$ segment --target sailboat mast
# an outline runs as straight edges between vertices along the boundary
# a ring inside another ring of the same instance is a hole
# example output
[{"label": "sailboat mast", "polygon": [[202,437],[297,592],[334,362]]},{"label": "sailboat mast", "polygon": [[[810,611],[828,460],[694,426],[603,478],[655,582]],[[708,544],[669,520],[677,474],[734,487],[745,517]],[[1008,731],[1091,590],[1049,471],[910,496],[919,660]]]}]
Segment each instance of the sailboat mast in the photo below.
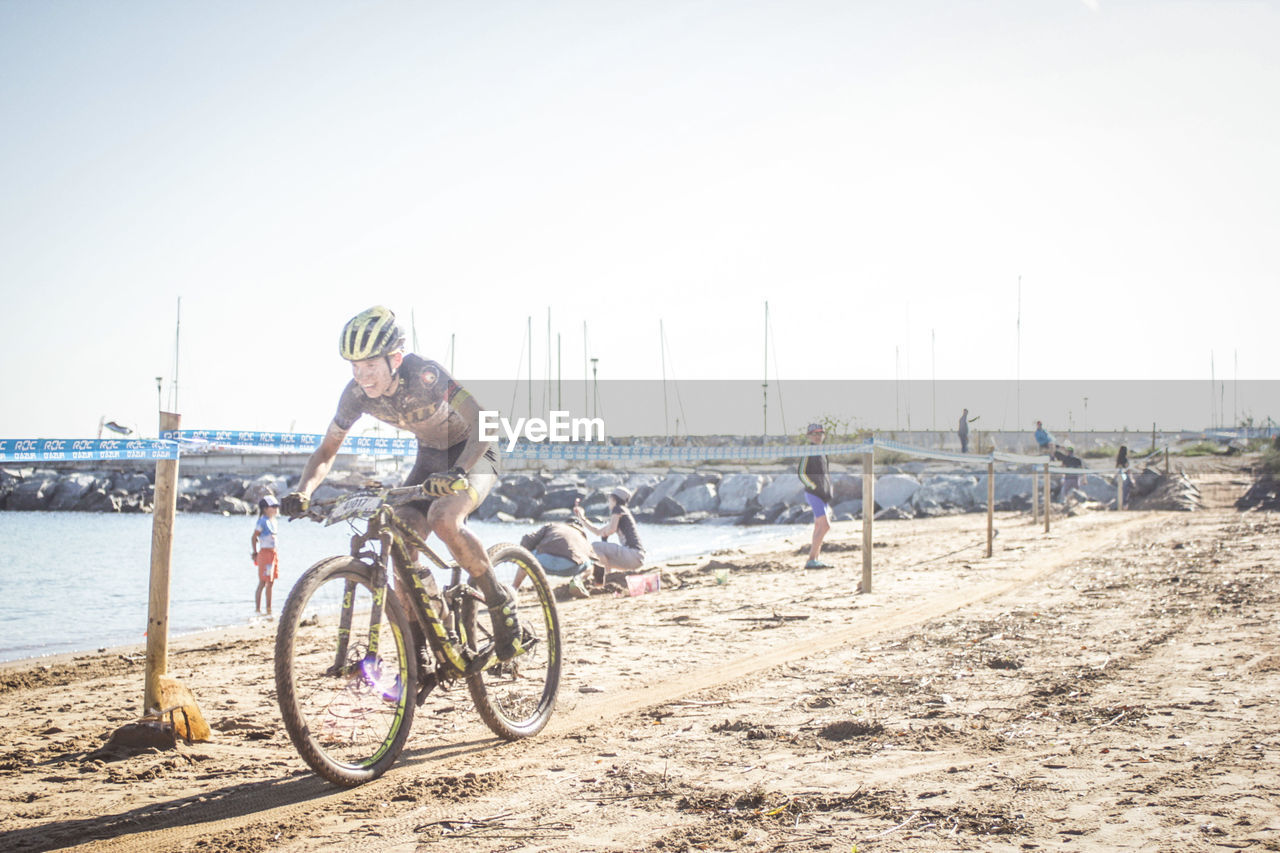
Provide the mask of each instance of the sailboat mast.
[{"label": "sailboat mast", "polygon": [[668,439],[670,438],[670,433],[668,411],[668,401],[666,380],[665,359],[665,337],[663,321],[660,317],[660,358],[662,369],[662,377],[664,420],[664,431]]},{"label": "sailboat mast", "polygon": [[177,299],[177,317],[175,327],[175,361],[172,387],[171,388],[170,411],[176,412],[178,407],[180,344],[181,302],[180,295]]},{"label": "sailboat mast", "polygon": [[763,376],[764,380],[762,385],[763,393],[763,429],[762,436],[767,438],[768,378],[768,331],[769,327],[768,314],[768,301],[764,302],[764,315],[765,319],[764,330],[764,372]]}]

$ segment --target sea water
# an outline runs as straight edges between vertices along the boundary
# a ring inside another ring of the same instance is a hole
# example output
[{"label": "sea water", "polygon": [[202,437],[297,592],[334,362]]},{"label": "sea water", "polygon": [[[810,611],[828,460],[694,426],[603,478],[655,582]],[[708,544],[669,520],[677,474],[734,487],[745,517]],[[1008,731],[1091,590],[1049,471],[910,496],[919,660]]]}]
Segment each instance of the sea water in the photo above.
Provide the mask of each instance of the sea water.
[{"label": "sea water", "polygon": [[[114,515],[68,512],[0,512],[0,661],[144,643],[148,609],[152,518],[148,515]],[[247,624],[253,620],[257,573],[251,559],[251,536],[256,518],[182,513],[175,519],[170,589],[170,636]],[[650,563],[809,533],[803,525],[752,527],[698,524],[668,526],[642,525],[641,534]],[[278,614],[294,582],[310,565],[326,557],[349,553],[351,529],[347,524],[330,525],[280,520],[280,576],[273,589],[273,610]],[[536,529],[538,524],[473,522],[470,527],[486,545],[518,541]],[[427,541],[444,558],[448,550],[434,536]]]}]

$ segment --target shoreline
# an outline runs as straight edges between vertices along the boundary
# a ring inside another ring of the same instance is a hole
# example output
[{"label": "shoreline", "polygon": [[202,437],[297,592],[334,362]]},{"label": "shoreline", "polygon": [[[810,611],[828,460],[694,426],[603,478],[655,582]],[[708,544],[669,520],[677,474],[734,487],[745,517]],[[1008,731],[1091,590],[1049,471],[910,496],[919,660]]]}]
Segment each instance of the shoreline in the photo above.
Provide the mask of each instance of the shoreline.
[{"label": "shoreline", "polygon": [[[0,661],[0,679],[13,673],[41,668],[67,667],[76,665],[81,661],[108,660],[145,657],[146,645],[144,641],[18,658]],[[776,553],[788,547],[798,534],[787,530],[775,530],[775,536],[739,547],[705,550],[670,558],[642,567],[640,572],[663,571],[686,568],[725,554],[739,554],[750,557]],[[214,642],[234,642],[257,639],[267,627],[274,634],[277,619],[271,618],[248,624],[236,624],[169,635],[169,655],[187,653],[193,649]],[[279,600],[280,609],[291,588],[279,590],[284,594]],[[551,577],[553,587],[562,586],[563,580]],[[4,692],[4,686],[0,682],[0,692]],[[834,528],[828,539],[834,538]]]}]

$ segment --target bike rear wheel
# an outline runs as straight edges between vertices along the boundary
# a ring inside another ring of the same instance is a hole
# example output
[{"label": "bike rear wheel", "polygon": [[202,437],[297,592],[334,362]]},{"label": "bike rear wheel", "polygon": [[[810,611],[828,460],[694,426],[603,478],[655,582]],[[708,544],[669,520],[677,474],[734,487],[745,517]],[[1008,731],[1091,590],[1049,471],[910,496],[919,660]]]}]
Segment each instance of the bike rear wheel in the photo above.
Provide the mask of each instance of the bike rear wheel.
[{"label": "bike rear wheel", "polygon": [[[560,626],[554,598],[542,568],[529,551],[516,545],[496,545],[488,551],[498,581],[511,585],[521,569],[525,578],[517,592],[517,610],[524,652],[505,662],[494,662],[482,672],[468,677],[468,687],[480,715],[493,732],[503,738],[513,740],[531,736],[541,731],[551,717],[556,702],[562,663]],[[468,598],[469,604],[463,615],[467,644],[473,650],[484,648],[492,641],[490,615]]]},{"label": "bike rear wheel", "polygon": [[[372,566],[350,557],[334,557],[317,563],[302,576],[291,591],[280,618],[275,649],[275,674],[278,700],[285,726],[296,749],[316,773],[337,785],[352,787],[379,777],[397,760],[407,740],[414,714],[418,655],[413,651],[409,623],[394,595],[385,595],[381,619],[371,627]],[[371,633],[377,628],[377,654],[369,655]]]}]

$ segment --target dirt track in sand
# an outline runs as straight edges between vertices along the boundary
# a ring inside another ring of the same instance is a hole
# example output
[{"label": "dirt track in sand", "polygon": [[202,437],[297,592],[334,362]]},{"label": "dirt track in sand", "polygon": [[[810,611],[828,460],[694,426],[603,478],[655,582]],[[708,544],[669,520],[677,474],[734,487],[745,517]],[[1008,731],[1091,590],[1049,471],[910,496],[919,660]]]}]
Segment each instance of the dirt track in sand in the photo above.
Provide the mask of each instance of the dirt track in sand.
[{"label": "dirt track in sand", "polygon": [[215,730],[214,742],[108,763],[85,759],[138,703],[142,668],[112,656],[88,656],[59,669],[0,677],[0,849],[221,850],[769,850],[1023,850],[1070,845],[1085,849],[1280,849],[1280,638],[1275,629],[1280,518],[1225,510],[1241,472],[1204,466],[1195,474],[1212,508],[1196,513],[1086,513],[1056,521],[1047,536],[1025,516],[999,516],[995,556],[984,559],[981,515],[878,524],[874,593],[854,596],[860,527],[837,525],[830,550],[837,572],[802,572],[795,542],[773,553],[718,555],[733,566],[727,586],[716,585],[703,560],[668,567],[684,584],[651,596],[565,602],[566,676],[556,717],[541,737],[511,745],[494,740],[477,720],[464,689],[433,698],[421,709],[406,755],[387,777],[351,792],[331,788],[307,772],[280,728],[271,688],[270,638],[267,628],[174,653],[170,670],[198,694]]}]

